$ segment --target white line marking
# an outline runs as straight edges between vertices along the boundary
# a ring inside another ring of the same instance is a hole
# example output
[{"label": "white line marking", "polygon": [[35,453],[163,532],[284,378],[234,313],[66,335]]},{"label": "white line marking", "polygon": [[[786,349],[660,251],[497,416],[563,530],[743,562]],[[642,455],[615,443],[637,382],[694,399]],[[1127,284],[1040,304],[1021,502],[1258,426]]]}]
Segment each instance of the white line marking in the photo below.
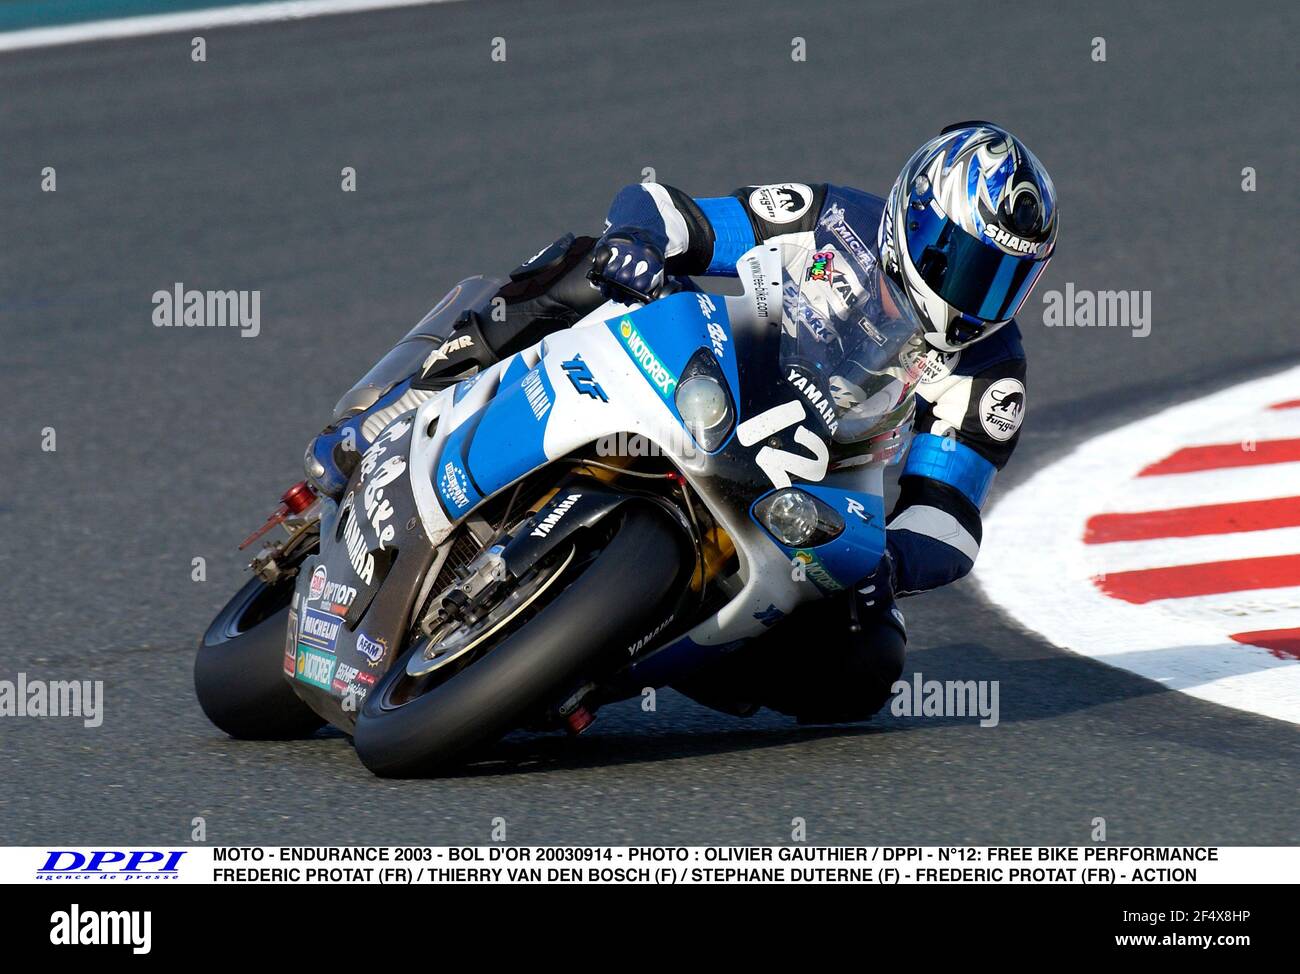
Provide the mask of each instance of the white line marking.
[{"label": "white line marking", "polygon": [[[1256,500],[1275,499],[1300,494],[1300,462],[1280,463],[1143,477],[1106,485],[1105,494],[1092,501],[1096,512],[1138,512]],[[1093,492],[1081,488],[1080,493],[1086,495]]]},{"label": "white line marking", "polygon": [[[1292,495],[1300,483],[1300,462],[1133,479],[1139,470],[1183,446],[1231,441],[1253,426],[1275,428],[1262,411],[1275,402],[1292,399],[1300,385],[1299,367],[1171,408],[1093,438],[1001,497],[985,520],[984,541],[974,574],[987,596],[1021,623],[1057,645],[1128,670],[1199,698],[1300,724],[1300,661],[1279,658],[1266,650],[1234,642],[1229,634],[1288,627],[1298,593],[1295,588],[1241,592],[1133,605],[1103,595],[1089,579],[1106,568],[1104,550],[1115,545],[1083,545],[1082,538],[1087,517],[1103,510],[1140,511]],[[1223,544],[1222,560],[1235,557],[1234,546],[1255,532],[1217,536]]]},{"label": "white line marking", "polygon": [[1144,569],[1300,553],[1300,526],[1235,533],[1106,543],[1090,545],[1092,560],[1098,572],[1113,573]]},{"label": "white line marking", "polygon": [[462,1],[458,0],[283,0],[265,4],[246,4],[185,11],[170,14],[146,15],[14,31],[0,34],[0,52],[21,50],[104,40],[119,39],[190,30],[254,24],[296,19]]},{"label": "white line marking", "polygon": [[1178,617],[1213,624],[1217,629],[1239,632],[1296,628],[1300,626],[1300,586],[1287,588],[1254,590],[1158,601],[1159,607],[1165,612]]}]

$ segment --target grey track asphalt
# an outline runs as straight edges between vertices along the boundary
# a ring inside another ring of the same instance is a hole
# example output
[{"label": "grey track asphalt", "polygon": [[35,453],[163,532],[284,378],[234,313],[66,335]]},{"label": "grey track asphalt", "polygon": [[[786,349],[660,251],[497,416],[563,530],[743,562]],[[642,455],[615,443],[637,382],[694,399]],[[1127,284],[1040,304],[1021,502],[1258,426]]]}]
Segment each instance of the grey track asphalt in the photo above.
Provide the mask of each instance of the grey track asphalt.
[{"label": "grey track asphalt", "polygon": [[[1059,254],[1041,287],[1151,289],[1153,333],[1044,328],[1035,309],[1025,320],[1031,397],[1025,436],[1002,487],[1098,429],[1300,358],[1295,318],[1295,5],[866,3],[606,4],[472,2],[207,32],[207,63],[191,63],[189,34],[0,55],[0,486],[0,675],[105,680],[107,720],[95,731],[68,720],[0,720],[0,844],[183,842],[201,814],[211,843],[482,843],[499,815],[516,843],[779,843],[799,815],[816,843],[1081,843],[1101,815],[1112,843],[1297,843],[1300,728],[1206,704],[1049,646],[983,602],[970,580],[908,603],[912,668],[930,678],[999,679],[1002,725],[883,717],[857,728],[804,730],[773,714],[733,721],[665,692],[654,715],[629,705],[606,709],[585,737],[513,735],[482,765],[447,780],[392,783],[371,778],[340,735],[291,744],[232,743],[207,724],[192,695],[191,666],[197,636],[245,575],[235,545],[300,475],[300,452],[341,393],[459,277],[507,269],[562,231],[598,228],[611,194],[653,166],[658,178],[703,196],[766,180],[835,181],[883,192],[910,150],[951,119],[992,116],[1022,135],[1055,174],[1064,212]],[[150,295],[179,281],[191,287],[262,290],[262,335],[152,327]],[[358,192],[340,193],[341,167],[357,167]],[[1242,167],[1256,167],[1259,192],[1240,191]],[[57,193],[40,192],[42,167],[57,168]],[[793,37],[807,38],[807,62],[790,60]],[[191,581],[193,557],[207,558],[207,582]],[[494,36],[507,39],[506,62],[489,59]],[[57,430],[57,451],[40,450],[43,427]],[[1107,41],[1106,63],[1089,59],[1095,36]]]}]

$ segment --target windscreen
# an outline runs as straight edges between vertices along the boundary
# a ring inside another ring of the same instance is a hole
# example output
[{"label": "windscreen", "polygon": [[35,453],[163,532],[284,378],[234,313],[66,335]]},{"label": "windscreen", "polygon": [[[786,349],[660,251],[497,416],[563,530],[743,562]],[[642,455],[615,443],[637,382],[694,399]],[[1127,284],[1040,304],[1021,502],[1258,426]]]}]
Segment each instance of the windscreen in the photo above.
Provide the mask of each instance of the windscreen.
[{"label": "windscreen", "polygon": [[921,373],[925,351],[920,323],[900,310],[910,306],[879,270],[864,271],[860,264],[833,249],[812,250],[787,244],[783,249],[783,307],[782,366],[793,382],[812,383],[829,402],[826,418],[834,430],[835,441],[851,443],[884,433],[906,422],[911,412],[913,391]]}]

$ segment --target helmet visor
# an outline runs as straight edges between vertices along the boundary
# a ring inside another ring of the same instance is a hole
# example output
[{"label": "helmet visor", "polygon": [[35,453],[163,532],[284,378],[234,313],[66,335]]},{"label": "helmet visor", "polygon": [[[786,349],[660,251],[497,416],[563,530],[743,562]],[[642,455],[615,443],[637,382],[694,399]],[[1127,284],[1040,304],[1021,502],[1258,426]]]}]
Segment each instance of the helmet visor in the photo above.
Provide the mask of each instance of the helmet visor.
[{"label": "helmet visor", "polygon": [[1005,321],[1016,314],[1047,264],[1046,260],[1008,254],[968,233],[929,205],[923,211],[909,210],[906,233],[909,256],[925,283],[948,304],[965,314],[990,322]]}]

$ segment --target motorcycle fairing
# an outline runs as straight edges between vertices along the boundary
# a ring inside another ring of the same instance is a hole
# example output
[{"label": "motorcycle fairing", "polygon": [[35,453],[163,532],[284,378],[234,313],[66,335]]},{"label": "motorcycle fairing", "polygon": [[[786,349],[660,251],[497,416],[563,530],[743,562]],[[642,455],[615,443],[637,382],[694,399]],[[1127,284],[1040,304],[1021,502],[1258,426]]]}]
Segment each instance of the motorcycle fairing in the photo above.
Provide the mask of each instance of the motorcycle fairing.
[{"label": "motorcycle fairing", "polygon": [[[724,586],[729,600],[679,638],[633,646],[633,671],[660,672],[654,683],[667,682],[673,669],[708,652],[720,652],[757,633],[799,603],[822,595],[816,585],[792,578],[791,557],[749,514],[754,501],[775,488],[792,485],[811,490],[825,486],[817,496],[846,515],[844,535],[815,552],[828,573],[851,574],[843,565],[883,550],[883,484],[878,471],[867,496],[853,497],[871,517],[864,522],[849,511],[850,488],[828,472],[829,442],[825,427],[802,394],[786,382],[778,354],[781,318],[781,265],[778,247],[764,244],[745,254],[737,265],[743,296],[674,295],[636,310],[610,301],[572,326],[454,386],[439,391],[404,418],[408,465],[400,487],[413,511],[394,542],[400,553],[368,613],[390,620],[383,634],[365,632],[371,654],[382,638],[392,658],[426,578],[407,573],[436,571],[435,554],[479,504],[536,470],[574,453],[589,455],[593,445],[620,436],[641,436],[679,470],[735,545],[739,571]],[[670,382],[701,352],[713,356],[727,384],[735,413],[729,437],[713,454],[698,448],[680,421]],[[331,572],[348,564],[346,547],[330,536],[321,550]],[[330,717],[350,726],[352,715],[333,712]],[[858,470],[851,489],[861,493],[863,471]],[[318,687],[301,686],[299,693],[324,694]],[[409,559],[401,545],[426,553]],[[354,666],[358,658],[350,645],[347,665]],[[665,637],[681,630],[663,626]],[[364,475],[351,490],[364,489]]]},{"label": "motorcycle fairing", "polygon": [[337,510],[322,520],[321,551],[304,562],[297,576],[289,637],[294,649],[294,666],[290,666],[286,647],[286,675],[297,694],[331,723],[350,730],[362,701],[399,649],[422,582],[434,562],[435,550],[422,529],[410,483],[409,457],[414,418],[410,413],[382,430],[360,460]]},{"label": "motorcycle fairing", "polygon": [[[717,645],[751,635],[765,628],[757,616],[773,605],[781,612],[820,594],[813,586],[792,580],[788,558],[748,514],[753,500],[774,488],[767,471],[776,469],[786,482],[813,483],[825,478],[829,445],[799,394],[785,383],[777,356],[747,355],[748,349],[769,349],[778,336],[781,271],[776,247],[755,247],[737,266],[746,293],[732,297],[679,294],[635,310],[609,302],[570,328],[492,367],[460,395],[447,389],[417,410],[412,445],[412,484],[429,541],[439,545],[475,505],[539,467],[613,436],[638,434],[652,444],[684,474],[737,547],[742,588],[720,611],[691,630],[693,641]],[[737,406],[736,427],[746,422],[745,411],[776,411],[782,417],[757,444],[733,435],[714,455],[696,448],[682,424],[659,366],[676,377],[701,348],[715,356]],[[563,368],[578,357],[607,398],[586,394]],[[624,321],[630,322],[654,356],[622,334]],[[767,468],[755,463],[762,450]]]},{"label": "motorcycle fairing", "polygon": [[[820,485],[802,484],[801,489],[823,501],[839,514],[844,524],[844,530],[832,540],[819,545],[791,547],[770,536],[772,542],[784,553],[787,563],[793,565],[795,558],[804,563],[807,578],[826,594],[832,594],[852,586],[862,575],[862,564],[875,565],[885,550],[885,517],[883,496],[858,490],[838,490],[830,483]],[[751,508],[751,517],[759,523],[753,512],[763,498],[759,498]]]}]

